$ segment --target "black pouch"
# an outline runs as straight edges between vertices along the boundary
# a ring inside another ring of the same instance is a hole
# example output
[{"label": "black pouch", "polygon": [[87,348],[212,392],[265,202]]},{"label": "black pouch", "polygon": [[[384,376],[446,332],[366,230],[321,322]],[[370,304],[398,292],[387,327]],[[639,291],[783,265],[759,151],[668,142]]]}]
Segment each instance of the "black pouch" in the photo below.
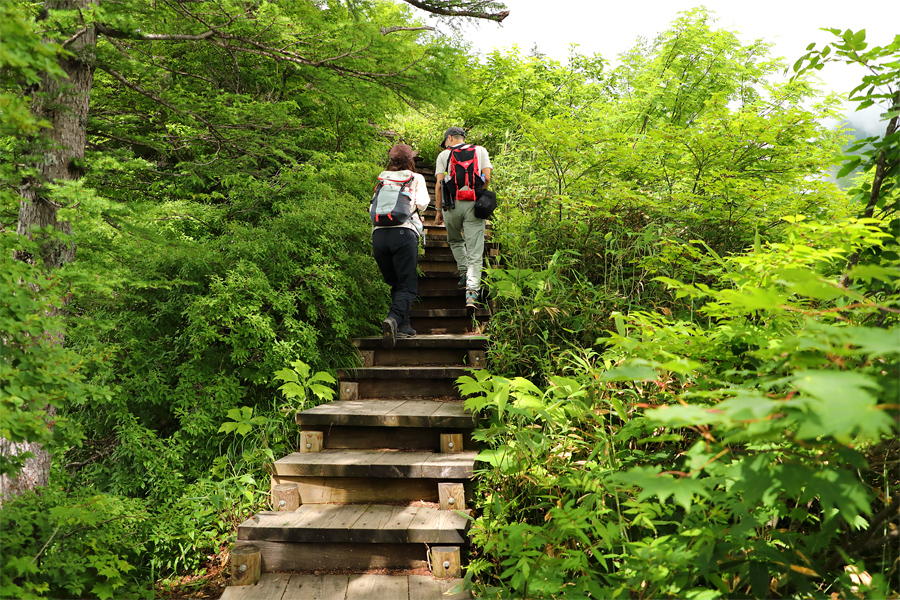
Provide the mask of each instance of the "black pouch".
[{"label": "black pouch", "polygon": [[496,193],[485,189],[475,202],[474,207],[474,214],[476,218],[487,219],[491,217],[497,206],[497,202]]},{"label": "black pouch", "polygon": [[455,208],[456,203],[452,187],[449,184],[446,178],[441,181],[441,192],[442,200],[440,209],[449,210]]}]

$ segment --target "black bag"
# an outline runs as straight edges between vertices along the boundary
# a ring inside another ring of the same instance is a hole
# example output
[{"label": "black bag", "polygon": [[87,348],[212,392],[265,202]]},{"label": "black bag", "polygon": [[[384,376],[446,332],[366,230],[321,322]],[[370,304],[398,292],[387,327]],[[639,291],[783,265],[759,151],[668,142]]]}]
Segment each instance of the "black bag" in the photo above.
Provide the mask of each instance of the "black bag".
[{"label": "black bag", "polygon": [[484,190],[479,198],[475,201],[474,208],[474,214],[476,218],[487,219],[491,217],[497,206],[497,202],[496,193],[489,190]]}]

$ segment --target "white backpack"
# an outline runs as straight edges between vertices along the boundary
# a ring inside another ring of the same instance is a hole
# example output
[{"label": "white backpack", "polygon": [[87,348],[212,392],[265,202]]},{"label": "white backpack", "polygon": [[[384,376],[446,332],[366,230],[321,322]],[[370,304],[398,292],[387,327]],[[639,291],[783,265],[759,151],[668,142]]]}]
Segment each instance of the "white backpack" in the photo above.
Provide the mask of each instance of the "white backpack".
[{"label": "white backpack", "polygon": [[371,225],[379,227],[403,225],[411,218],[413,203],[410,189],[413,179],[413,173],[407,169],[399,171],[383,171],[378,177],[379,181],[375,188],[370,209]]}]

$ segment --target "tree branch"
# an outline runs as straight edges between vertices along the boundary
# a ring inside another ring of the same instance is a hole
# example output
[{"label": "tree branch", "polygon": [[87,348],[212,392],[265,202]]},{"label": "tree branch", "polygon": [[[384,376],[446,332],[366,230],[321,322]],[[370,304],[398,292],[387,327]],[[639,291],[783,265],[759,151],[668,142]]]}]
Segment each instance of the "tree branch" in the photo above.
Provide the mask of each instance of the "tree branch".
[{"label": "tree branch", "polygon": [[[879,198],[882,185],[887,171],[886,167],[887,161],[887,152],[884,147],[879,150],[874,178],[872,184],[869,201],[864,211],[864,217],[869,218],[873,216],[875,207]],[[897,131],[899,118],[897,114],[890,120],[885,135],[885,139]],[[900,109],[900,90],[893,95],[891,110],[894,111]]]},{"label": "tree branch", "polygon": [[391,33],[399,31],[437,31],[434,27],[427,26],[417,27],[403,27],[399,26],[387,27],[382,26],[380,30],[381,35],[385,36]]},{"label": "tree branch", "polygon": [[500,11],[495,13],[479,11],[465,10],[436,6],[430,2],[418,0],[403,0],[407,3],[417,8],[436,15],[455,17],[464,17],[491,20],[498,22],[502,22],[509,14],[509,10]]},{"label": "tree branch", "polygon": [[128,80],[119,73],[110,67],[105,65],[97,65],[97,67],[111,76],[130,89],[155,101],[179,113],[189,115],[197,119],[206,125],[214,136],[227,145],[231,146],[224,137],[218,131],[214,125],[204,118],[197,114],[187,110],[181,109],[175,106],[149,91]]},{"label": "tree branch", "polygon": [[150,41],[190,41],[205,40],[217,33],[217,29],[211,29],[203,33],[195,35],[189,34],[144,34],[137,30],[133,32],[127,32],[116,29],[101,23],[95,23],[97,32],[111,38]]}]

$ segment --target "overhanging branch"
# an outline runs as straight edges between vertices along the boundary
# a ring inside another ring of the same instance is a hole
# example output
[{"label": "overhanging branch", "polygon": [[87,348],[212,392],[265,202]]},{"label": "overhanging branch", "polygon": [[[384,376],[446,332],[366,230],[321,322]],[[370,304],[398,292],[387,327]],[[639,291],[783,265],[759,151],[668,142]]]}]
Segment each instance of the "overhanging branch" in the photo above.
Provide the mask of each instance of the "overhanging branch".
[{"label": "overhanging branch", "polygon": [[[509,10],[505,10],[497,12],[490,12],[483,9],[491,7],[491,3],[479,2],[470,2],[457,4],[449,3],[443,6],[437,5],[433,2],[427,2],[419,0],[403,0],[407,3],[415,7],[435,15],[454,17],[461,17],[483,19],[501,22],[509,15]],[[464,7],[470,7],[476,10],[472,10]]]},{"label": "overhanging branch", "polygon": [[383,35],[387,35],[394,32],[401,31],[434,31],[437,30],[433,27],[428,26],[416,27],[403,27],[399,26],[387,27],[382,26],[380,32]]}]

